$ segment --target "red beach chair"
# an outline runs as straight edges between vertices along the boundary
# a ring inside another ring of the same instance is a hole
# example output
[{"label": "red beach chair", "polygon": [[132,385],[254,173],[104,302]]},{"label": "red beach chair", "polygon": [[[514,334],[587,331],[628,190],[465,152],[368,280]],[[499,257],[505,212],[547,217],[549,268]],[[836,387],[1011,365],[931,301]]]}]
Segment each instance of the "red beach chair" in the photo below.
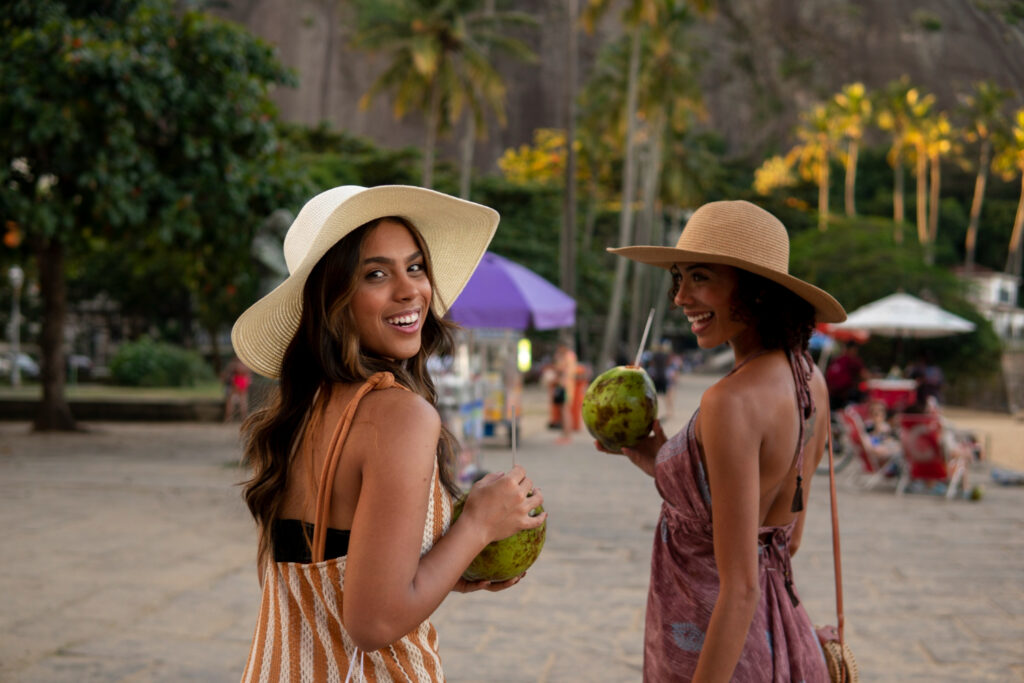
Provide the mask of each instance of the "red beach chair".
[{"label": "red beach chair", "polygon": [[909,484],[916,480],[931,483],[941,482],[947,485],[946,498],[951,499],[955,496],[957,487],[962,486],[966,471],[966,464],[961,457],[948,457],[943,441],[943,427],[940,416],[933,414],[915,414],[903,413],[898,416],[900,438],[906,463],[905,474],[901,479],[898,489],[898,493],[903,493]]},{"label": "red beach chair", "polygon": [[873,444],[864,424],[860,411],[855,406],[851,405],[840,411],[840,417],[848,444],[853,450],[861,464],[864,472],[870,475],[866,484],[866,488],[871,488],[888,475],[891,470],[889,466],[893,461],[898,462],[900,458],[899,454],[884,453],[879,451]]}]

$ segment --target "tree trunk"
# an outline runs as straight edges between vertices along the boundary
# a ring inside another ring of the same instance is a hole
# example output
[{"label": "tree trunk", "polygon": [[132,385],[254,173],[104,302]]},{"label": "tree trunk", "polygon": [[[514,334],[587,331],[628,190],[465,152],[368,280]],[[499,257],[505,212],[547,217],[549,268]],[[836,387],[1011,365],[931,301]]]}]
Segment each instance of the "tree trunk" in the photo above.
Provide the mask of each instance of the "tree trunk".
[{"label": "tree trunk", "polygon": [[894,159],[894,193],[893,197],[894,215],[894,242],[901,245],[903,241],[903,225],[905,221],[905,180],[902,156],[902,142],[895,150]]},{"label": "tree trunk", "polygon": [[43,395],[34,422],[34,430],[39,431],[74,431],[77,427],[65,395],[65,363],[63,331],[67,308],[63,245],[55,239],[50,239],[38,247],[36,255],[39,268],[40,295],[43,303],[42,329],[40,338],[41,356],[41,380]]},{"label": "tree trunk", "polygon": [[[663,336],[664,319],[670,302],[668,295],[671,284],[671,272],[666,270],[658,278],[659,286],[655,293],[655,316],[651,333],[654,339],[660,340]],[[683,220],[683,211],[681,207],[673,207],[669,212],[670,223],[667,236],[672,238],[673,245],[677,240],[680,233]],[[669,242],[664,232],[660,244],[665,244]]]},{"label": "tree trunk", "polygon": [[426,134],[423,151],[422,186],[429,189],[433,189],[433,181],[434,161],[438,131],[440,123],[440,88],[435,82],[431,87],[431,91]]},{"label": "tree trunk", "polygon": [[1021,192],[1010,240],[1006,271],[1011,274],[1019,277],[1024,273],[1022,267],[1024,264],[1024,249],[1022,249],[1021,233],[1024,228],[1024,173],[1022,173],[1021,180]]},{"label": "tree trunk", "polygon": [[471,112],[467,112],[467,118],[466,129],[463,135],[461,147],[460,172],[460,189],[459,194],[460,198],[470,200],[471,190],[472,168],[475,148],[476,126],[476,122]]},{"label": "tree trunk", "polygon": [[[665,129],[665,119],[663,115],[657,114],[652,117],[651,126],[652,132],[647,162],[643,169],[642,175],[643,199],[644,203],[637,238],[637,243],[661,245],[663,238],[655,235],[657,218],[658,190],[660,184],[661,162]],[[641,324],[646,321],[651,309],[651,294],[655,271],[648,267],[637,267],[635,271],[634,300],[631,308],[630,325],[628,332],[629,348],[637,348],[642,332]],[[649,337],[646,344],[650,345],[656,338]]]},{"label": "tree trunk", "polygon": [[[633,29],[627,92],[627,124],[623,181],[623,190],[618,239],[619,246],[627,246],[630,241],[632,229],[632,217],[635,168],[635,149],[634,133],[636,125],[641,29],[638,24]],[[616,354],[615,348],[621,340],[620,332],[621,309],[628,272],[629,259],[617,257],[613,288],[602,343],[600,357],[596,360],[595,372],[599,372],[612,363]]]},{"label": "tree trunk", "polygon": [[926,262],[930,265],[934,264],[937,239],[939,212],[940,184],[941,172],[940,158],[938,154],[933,154],[930,159],[930,174],[928,232],[928,242],[926,248]]},{"label": "tree trunk", "polygon": [[823,151],[818,173],[819,177],[818,190],[819,190],[818,205],[818,224],[819,230],[823,232],[827,230],[829,217],[829,193],[830,175],[828,157],[828,153]]},{"label": "tree trunk", "polygon": [[981,212],[990,164],[991,142],[989,138],[982,139],[978,171],[970,213],[969,224],[965,241],[965,269],[969,274],[973,269],[975,263],[976,247]]},{"label": "tree trunk", "polygon": [[576,131],[576,110],[575,106],[577,71],[577,30],[578,4],[577,0],[568,0],[567,33],[567,70],[565,82],[566,130],[566,157],[563,200],[563,222],[560,237],[561,289],[572,298],[576,299],[576,244],[577,240],[576,219],[576,154],[574,146]]},{"label": "tree trunk", "polygon": [[917,229],[920,244],[924,246],[927,242],[927,157],[922,147],[920,145],[917,150],[917,192],[916,196],[917,218]]},{"label": "tree trunk", "polygon": [[330,114],[330,87],[333,70],[333,59],[336,48],[335,48],[338,19],[335,12],[337,4],[336,0],[326,0],[323,5],[327,27],[327,35],[324,50],[324,61],[320,92],[320,106],[319,118],[320,122],[328,122]]},{"label": "tree trunk", "polygon": [[857,140],[851,139],[849,143],[848,150],[845,173],[845,190],[844,194],[846,215],[851,217],[856,215],[855,202],[855,187],[859,149],[859,145]]}]

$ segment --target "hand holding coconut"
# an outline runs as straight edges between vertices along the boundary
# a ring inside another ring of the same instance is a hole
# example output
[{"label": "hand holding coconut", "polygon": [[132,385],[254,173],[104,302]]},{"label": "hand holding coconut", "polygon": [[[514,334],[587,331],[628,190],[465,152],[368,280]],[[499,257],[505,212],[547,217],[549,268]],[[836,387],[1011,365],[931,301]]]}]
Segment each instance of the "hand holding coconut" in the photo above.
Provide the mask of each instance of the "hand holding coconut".
[{"label": "hand holding coconut", "polygon": [[482,589],[500,590],[515,584],[536,559],[544,545],[547,514],[542,507],[543,497],[539,489],[535,488],[522,467],[516,464],[509,473],[490,473],[475,484],[467,496],[456,502],[452,523],[475,525],[481,532],[486,544],[463,573],[454,590],[465,592]]}]

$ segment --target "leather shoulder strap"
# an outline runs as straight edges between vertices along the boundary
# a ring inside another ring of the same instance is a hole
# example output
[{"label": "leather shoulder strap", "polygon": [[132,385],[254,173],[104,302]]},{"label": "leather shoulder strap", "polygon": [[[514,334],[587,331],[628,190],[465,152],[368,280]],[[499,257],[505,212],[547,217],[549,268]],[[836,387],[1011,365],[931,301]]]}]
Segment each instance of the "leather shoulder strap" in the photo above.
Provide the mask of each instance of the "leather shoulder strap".
[{"label": "leather shoulder strap", "polygon": [[830,486],[830,498],[833,544],[834,566],[836,593],[837,629],[840,646],[844,644],[844,617],[842,587],[840,540],[833,450],[833,437],[831,427],[831,421],[829,421],[828,434],[829,480]]},{"label": "leather shoulder strap", "polygon": [[346,406],[331,438],[319,480],[315,511],[314,532],[312,550],[312,562],[321,562],[324,558],[333,484],[341,451],[352,425],[357,407],[363,397],[371,391],[395,386],[409,390],[396,382],[394,376],[388,372],[378,372],[367,379],[359,388]]}]

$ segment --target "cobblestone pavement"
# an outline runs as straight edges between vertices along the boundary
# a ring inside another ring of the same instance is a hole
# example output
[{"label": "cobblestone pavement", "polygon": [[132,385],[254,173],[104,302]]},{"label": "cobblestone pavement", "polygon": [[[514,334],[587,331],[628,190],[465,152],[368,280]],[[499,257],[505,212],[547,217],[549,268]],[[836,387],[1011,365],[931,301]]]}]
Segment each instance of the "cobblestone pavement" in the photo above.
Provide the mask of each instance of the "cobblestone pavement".
[{"label": "cobblestone pavement", "polygon": [[[25,423],[0,423],[0,525],[3,551],[0,568],[0,681],[42,683],[105,681],[235,681],[241,674],[256,616],[258,597],[254,530],[239,495],[237,426],[212,424],[97,423],[88,434],[32,435]],[[546,548],[523,582],[507,592],[450,596],[435,616],[447,675],[452,682],[635,682],[641,679],[642,635],[650,545],[660,502],[652,482],[621,458],[596,453],[583,433],[566,445],[556,445],[556,433],[545,429],[545,407],[539,394],[530,392],[518,457],[544,492],[549,518]],[[839,487],[847,633],[865,681],[1024,681],[1024,488],[994,486],[983,463],[970,472],[973,480],[986,482],[985,498],[975,503],[922,494],[894,495],[891,487],[865,491],[856,472],[841,472]],[[796,584],[815,623],[835,622],[827,478],[814,478],[804,543],[794,562]],[[680,428],[712,378],[688,376],[676,391],[676,415],[666,420],[667,432]],[[483,468],[498,471],[511,465],[511,451],[497,444],[482,450]],[[1024,441],[1024,426],[1009,425],[1015,449]]]}]

